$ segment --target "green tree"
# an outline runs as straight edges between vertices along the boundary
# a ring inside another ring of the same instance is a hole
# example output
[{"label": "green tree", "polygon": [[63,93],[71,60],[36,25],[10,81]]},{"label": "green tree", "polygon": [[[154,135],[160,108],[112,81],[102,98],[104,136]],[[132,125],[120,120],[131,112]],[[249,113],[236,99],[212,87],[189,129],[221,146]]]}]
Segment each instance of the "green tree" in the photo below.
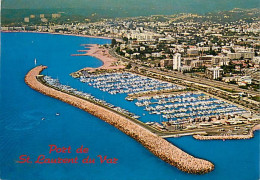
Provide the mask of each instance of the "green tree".
[{"label": "green tree", "polygon": [[123,41],[124,41],[128,42],[128,38],[127,37],[123,37]]},{"label": "green tree", "polygon": [[130,69],[132,66],[130,63],[126,66],[126,69]]},{"label": "green tree", "polygon": [[111,43],[111,47],[114,47],[117,43],[118,42],[114,39],[112,39]]}]

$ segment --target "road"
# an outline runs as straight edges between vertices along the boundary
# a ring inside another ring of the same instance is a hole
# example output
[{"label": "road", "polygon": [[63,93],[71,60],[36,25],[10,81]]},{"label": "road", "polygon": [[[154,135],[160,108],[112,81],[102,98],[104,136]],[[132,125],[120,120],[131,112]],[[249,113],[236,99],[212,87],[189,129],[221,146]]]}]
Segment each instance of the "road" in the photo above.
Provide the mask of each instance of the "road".
[{"label": "road", "polygon": [[181,136],[186,134],[190,134],[204,132],[216,131],[222,129],[228,130],[234,128],[234,127],[238,127],[242,128],[249,125],[252,127],[248,129],[250,129],[259,123],[255,123],[253,124],[245,124],[229,125],[214,126],[202,128],[191,129],[193,130],[186,129],[179,131],[181,130],[178,130],[170,132],[157,132],[156,134],[164,138],[173,137],[177,136],[175,135],[179,135]]},{"label": "road", "polygon": [[214,87],[216,88],[231,89],[238,92],[242,92],[256,96],[260,94],[259,93],[254,91],[240,88],[237,86],[232,84],[228,84],[220,81],[216,81],[203,78],[198,77],[194,78],[185,75],[179,72],[164,72],[157,69],[145,67],[142,67],[142,68],[155,73],[169,76],[170,77],[171,77],[188,81],[193,82],[200,84],[201,84]]}]

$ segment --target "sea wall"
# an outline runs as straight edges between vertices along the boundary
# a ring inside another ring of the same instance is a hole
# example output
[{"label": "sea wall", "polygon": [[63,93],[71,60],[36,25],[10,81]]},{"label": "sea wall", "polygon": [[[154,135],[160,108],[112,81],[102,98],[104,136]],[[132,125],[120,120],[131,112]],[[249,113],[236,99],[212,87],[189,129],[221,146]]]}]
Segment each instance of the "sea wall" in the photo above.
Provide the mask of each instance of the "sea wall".
[{"label": "sea wall", "polygon": [[220,140],[218,139],[222,140],[225,139],[229,140],[234,139],[249,139],[254,137],[254,133],[252,133],[256,130],[259,130],[260,129],[260,125],[259,124],[255,126],[250,130],[249,134],[245,135],[238,135],[222,136],[208,136],[198,135],[194,135],[193,137],[198,140]]},{"label": "sea wall", "polygon": [[41,71],[47,68],[46,66],[38,66],[29,71],[25,78],[25,82],[33,89],[51,97],[53,97],[67,103],[86,111],[95,116],[114,126],[121,131],[135,139],[148,149],[151,152],[166,162],[176,167],[180,170],[188,173],[201,174],[208,173],[214,169],[214,165],[210,162],[202,159],[196,158],[188,154],[172,144],[141,126],[122,116],[103,107],[94,104],[88,101],[79,98],[51,88],[45,85],[38,81],[36,77],[41,73]]}]

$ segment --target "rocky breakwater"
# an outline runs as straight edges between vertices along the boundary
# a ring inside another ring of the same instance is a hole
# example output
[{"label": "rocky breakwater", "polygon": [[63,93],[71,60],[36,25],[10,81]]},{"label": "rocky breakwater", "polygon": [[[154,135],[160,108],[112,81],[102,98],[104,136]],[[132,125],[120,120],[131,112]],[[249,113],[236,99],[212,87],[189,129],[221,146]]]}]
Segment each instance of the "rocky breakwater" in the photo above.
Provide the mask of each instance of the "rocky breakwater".
[{"label": "rocky breakwater", "polygon": [[254,137],[254,131],[259,130],[260,130],[260,124],[259,124],[255,126],[254,126],[247,135],[231,135],[227,136],[229,135],[223,136],[224,135],[220,136],[210,136],[198,135],[194,135],[193,137],[198,140],[224,140],[245,139],[249,139]]},{"label": "rocky breakwater", "polygon": [[79,108],[90,113],[95,116],[114,126],[126,134],[137,140],[139,142],[155,155],[163,160],[168,163],[187,173],[202,174],[207,173],[213,170],[214,166],[211,162],[201,159],[196,158],[188,154],[164,139],[149,131],[143,127],[120,115],[103,107],[96,105],[93,103],[68,94],[51,88],[43,84],[37,80],[37,76],[47,67],[45,66],[39,66],[29,71],[25,78],[25,81],[31,88],[44,94],[55,98]]}]

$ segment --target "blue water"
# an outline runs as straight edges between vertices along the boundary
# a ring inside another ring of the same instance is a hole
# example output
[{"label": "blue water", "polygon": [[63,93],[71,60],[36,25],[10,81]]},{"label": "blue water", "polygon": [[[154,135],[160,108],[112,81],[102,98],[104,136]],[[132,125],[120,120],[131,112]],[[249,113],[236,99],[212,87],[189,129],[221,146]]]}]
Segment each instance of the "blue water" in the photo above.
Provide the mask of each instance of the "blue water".
[{"label": "blue water", "polygon": [[[255,134],[255,138],[248,140],[226,141],[198,141],[190,137],[186,137],[175,139],[167,139],[194,156],[211,160],[215,165],[215,171],[205,175],[192,175],[184,173],[169,165],[156,157],[134,140],[112,126],[85,112],[55,99],[43,95],[29,88],[24,82],[24,76],[34,65],[34,59],[37,58],[37,64],[47,65],[49,68],[43,72],[55,78],[58,77],[63,84],[68,84],[114,104],[132,110],[140,110],[132,102],[119,101],[127,96],[122,94],[114,96],[85,85],[77,80],[70,77],[69,73],[84,67],[98,67],[103,63],[94,57],[69,56],[84,48],[81,44],[103,44],[110,43],[110,40],[57,35],[28,33],[1,33],[1,45],[0,108],[0,178],[9,180],[18,179],[26,180],[35,179],[91,179],[95,180],[104,179],[123,179],[166,180],[175,179],[179,180],[194,179],[217,179],[254,180],[259,178],[259,130]],[[77,156],[80,160],[88,156],[96,159],[96,164],[24,164],[16,163],[23,154],[29,155],[33,162],[41,153],[51,158],[64,157],[72,158]],[[50,144],[55,144],[60,147],[66,147],[71,146],[73,153],[63,154],[48,153]],[[97,155],[106,155],[110,158],[118,158],[118,164],[100,164]],[[90,149],[88,154],[76,154],[75,150],[82,145]],[[57,111],[61,116],[56,116]],[[139,111],[141,116],[143,112]]]}]

